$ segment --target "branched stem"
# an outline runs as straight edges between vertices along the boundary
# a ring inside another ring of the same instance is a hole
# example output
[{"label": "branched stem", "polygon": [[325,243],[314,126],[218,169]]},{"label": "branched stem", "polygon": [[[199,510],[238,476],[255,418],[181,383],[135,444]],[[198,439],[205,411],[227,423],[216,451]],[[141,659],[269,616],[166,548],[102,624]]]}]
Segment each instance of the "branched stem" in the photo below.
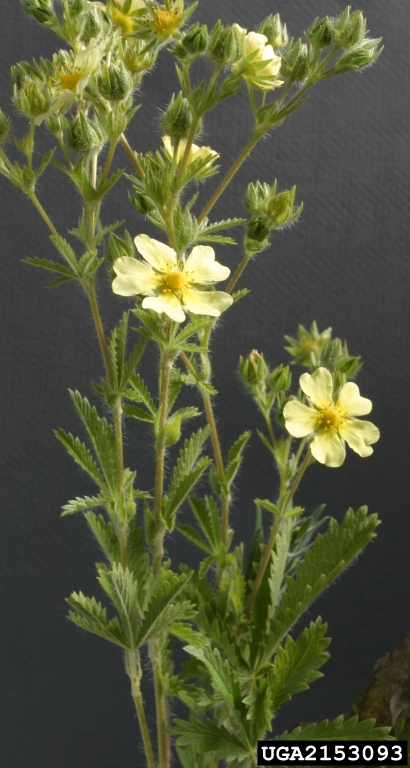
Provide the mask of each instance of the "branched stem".
[{"label": "branched stem", "polygon": [[208,202],[203,209],[198,217],[198,224],[200,224],[206,217],[224,191],[251,151],[261,137],[261,135],[254,133],[249,141],[235,162],[225,176]]},{"label": "branched stem", "polygon": [[123,132],[120,137],[120,141],[127,154],[134,166],[138,174],[142,181],[146,180],[145,179],[145,174],[136,156]]},{"label": "branched stem", "polygon": [[230,281],[225,291],[229,294],[231,294],[238,280],[242,274],[250,259],[252,254],[245,252],[245,253],[242,259]]}]

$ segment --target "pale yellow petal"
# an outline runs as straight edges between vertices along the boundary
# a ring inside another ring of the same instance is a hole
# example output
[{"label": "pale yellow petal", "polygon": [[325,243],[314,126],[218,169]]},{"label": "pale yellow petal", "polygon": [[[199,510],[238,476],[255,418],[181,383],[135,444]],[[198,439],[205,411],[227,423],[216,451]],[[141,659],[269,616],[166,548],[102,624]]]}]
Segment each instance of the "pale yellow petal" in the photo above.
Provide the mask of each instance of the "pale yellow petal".
[{"label": "pale yellow petal", "polygon": [[366,457],[372,454],[374,450],[369,446],[379,440],[380,436],[379,429],[371,422],[359,420],[346,420],[339,428],[339,435],[348,442],[349,447],[362,457]]},{"label": "pale yellow petal", "polygon": [[142,234],[135,237],[134,241],[138,251],[151,266],[160,271],[165,272],[176,265],[177,260],[175,251],[165,244],[152,238],[144,234]]},{"label": "pale yellow petal", "polygon": [[215,261],[215,254],[213,248],[201,245],[193,248],[185,263],[184,271],[190,283],[204,284],[208,284],[221,281],[227,279],[230,273],[230,269]]},{"label": "pale yellow petal", "polygon": [[165,292],[155,297],[146,297],[141,304],[144,309],[151,309],[160,314],[163,313],[176,322],[183,322],[185,319],[185,314],[178,299],[176,297],[172,292]]},{"label": "pale yellow petal", "polygon": [[183,292],[183,303],[185,308],[194,314],[207,315],[217,317],[232,305],[233,301],[232,297],[227,293],[220,291],[204,292],[206,291],[198,291],[194,289],[188,289]]},{"label": "pale yellow petal", "polygon": [[113,283],[113,292],[121,295],[128,296],[152,291],[158,288],[161,283],[161,279],[149,266],[130,257],[121,257],[114,262],[113,268],[118,276]]},{"label": "pale yellow petal", "polygon": [[245,37],[245,56],[248,56],[256,50],[257,53],[253,61],[259,61],[264,58],[263,51],[268,41],[266,36],[262,34],[251,31]]},{"label": "pale yellow petal", "polygon": [[353,382],[349,382],[342,387],[342,388],[338,398],[337,405],[341,411],[352,417],[366,415],[372,411],[372,403],[370,399],[360,396],[360,392],[358,386]]},{"label": "pale yellow petal", "polygon": [[317,428],[320,418],[318,414],[314,409],[310,408],[297,400],[287,402],[283,411],[285,419],[285,424],[286,428],[291,435],[298,438],[304,437],[310,434]]},{"label": "pale yellow petal", "polygon": [[173,147],[171,139],[168,135],[166,135],[162,137],[162,141],[164,145],[164,149],[169,159],[172,159],[173,155]]},{"label": "pale yellow petal", "polygon": [[332,403],[333,386],[332,377],[330,373],[326,368],[320,367],[311,375],[307,373],[302,374],[299,381],[302,391],[310,398],[313,405],[318,408],[326,408]]},{"label": "pale yellow petal", "polygon": [[342,465],[345,459],[346,452],[342,442],[334,430],[331,429],[327,430],[321,430],[315,437],[310,444],[310,449],[312,454],[317,461],[329,467],[338,467]]}]

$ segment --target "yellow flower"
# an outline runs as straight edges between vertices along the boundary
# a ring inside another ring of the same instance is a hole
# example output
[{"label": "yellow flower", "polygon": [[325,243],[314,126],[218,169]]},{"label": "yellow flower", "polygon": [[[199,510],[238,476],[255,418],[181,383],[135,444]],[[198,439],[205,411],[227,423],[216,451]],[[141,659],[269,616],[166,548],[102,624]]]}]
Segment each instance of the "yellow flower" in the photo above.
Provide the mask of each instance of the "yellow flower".
[{"label": "yellow flower", "polygon": [[[243,62],[237,63],[233,68],[238,71],[242,70],[241,75],[253,86],[261,90],[273,90],[284,82],[278,79],[281,66],[281,57],[275,54],[273,47],[269,44],[266,36],[262,34],[254,32],[249,32],[235,23],[232,28],[239,39],[243,39],[244,45],[244,59],[253,54],[251,61],[243,71]],[[265,66],[255,69],[254,65],[266,61]]]},{"label": "yellow flower", "polygon": [[147,10],[147,6],[144,0],[131,0],[131,5],[126,14],[124,11],[124,6],[125,0],[123,2],[118,4],[108,10],[111,20],[122,28],[123,38],[131,35],[134,30],[134,20],[132,15],[135,11],[142,10]]},{"label": "yellow flower", "polygon": [[[197,160],[207,160],[207,164],[210,165],[219,157],[219,154],[207,146],[202,146],[200,147],[192,143],[188,157],[188,165],[189,165]],[[174,152],[174,147],[171,138],[168,136],[163,136],[162,139],[167,157],[172,160]],[[178,164],[182,159],[185,152],[187,142],[183,139],[179,141],[176,160]]]},{"label": "yellow flower", "polygon": [[142,304],[143,309],[151,309],[158,313],[163,313],[176,322],[184,322],[186,310],[196,314],[217,317],[232,304],[232,297],[225,292],[198,290],[196,286],[210,285],[225,279],[230,275],[230,269],[215,261],[214,250],[208,246],[195,246],[185,262],[178,261],[176,251],[163,243],[144,235],[138,235],[134,241],[138,251],[147,263],[128,257],[121,257],[116,260],[113,267],[117,275],[112,284],[114,293],[123,296],[131,296],[139,294],[145,294]]},{"label": "yellow flower", "polygon": [[67,71],[61,70],[58,75],[59,79],[56,90],[60,101],[72,101],[79,95],[86,86],[90,78],[96,71],[99,67],[105,51],[105,42],[92,38],[87,47],[83,48],[77,55],[72,65],[67,67]]},{"label": "yellow flower", "polygon": [[351,448],[363,458],[373,454],[372,444],[378,441],[380,433],[377,427],[370,422],[357,420],[355,417],[369,414],[373,406],[370,400],[360,396],[359,388],[355,383],[349,382],[342,387],[336,401],[333,400],[333,382],[331,374],[327,369],[319,367],[312,376],[305,372],[300,378],[300,387],[310,401],[311,407],[296,400],[288,402],[284,408],[285,425],[289,433],[294,437],[301,438],[313,434],[313,438],[310,444],[311,453],[317,461],[331,467],[340,467],[345,459],[345,440]]}]

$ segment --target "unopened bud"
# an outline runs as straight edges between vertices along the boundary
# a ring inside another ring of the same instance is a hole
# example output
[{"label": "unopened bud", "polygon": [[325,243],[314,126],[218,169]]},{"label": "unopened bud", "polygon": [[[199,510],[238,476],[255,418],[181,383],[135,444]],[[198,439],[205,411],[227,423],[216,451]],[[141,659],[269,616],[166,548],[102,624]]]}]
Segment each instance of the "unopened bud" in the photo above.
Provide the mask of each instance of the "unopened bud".
[{"label": "unopened bud", "polygon": [[268,204],[266,209],[273,225],[280,227],[284,226],[285,224],[294,219],[294,201],[296,190],[296,186],[294,186],[289,190],[284,191],[273,197]]},{"label": "unopened bud", "polygon": [[284,392],[290,388],[291,382],[291,375],[290,371],[289,366],[283,366],[281,363],[267,378],[267,382],[269,386],[273,391],[277,392],[282,391]]},{"label": "unopened bud", "polygon": [[374,63],[381,53],[383,49],[379,45],[381,39],[368,39],[358,48],[348,51],[342,55],[334,65],[334,71],[338,73],[348,71],[361,69]]},{"label": "unopened bud", "polygon": [[333,32],[332,23],[328,16],[324,18],[315,20],[308,31],[306,37],[315,47],[320,49],[328,47],[331,43],[333,38]]},{"label": "unopened bud", "polygon": [[247,238],[256,242],[260,243],[264,242],[269,233],[269,223],[265,217],[258,217],[250,220],[248,224],[246,236]]},{"label": "unopened bud", "polygon": [[188,100],[179,93],[177,97],[173,95],[170,103],[160,122],[163,133],[174,139],[178,139],[187,138],[192,122],[192,114]]},{"label": "unopened bud", "polygon": [[287,47],[282,54],[281,75],[293,81],[299,82],[304,80],[308,73],[308,55],[307,46],[302,43],[300,39],[294,44],[291,38]]},{"label": "unopened bud", "polygon": [[155,49],[151,49],[147,52],[142,52],[143,47],[145,47],[140,40],[133,41],[127,40],[122,49],[122,58],[124,65],[129,72],[134,73],[139,73],[151,68],[155,62],[157,53]]},{"label": "unopened bud", "polygon": [[132,79],[122,61],[117,64],[104,64],[98,78],[98,88],[101,95],[109,101],[119,101],[128,97],[132,90],[133,84]]},{"label": "unopened bud", "polygon": [[366,33],[366,21],[361,11],[357,11],[352,14],[346,15],[346,12],[337,19],[334,26],[334,36],[337,41],[343,47],[349,49],[359,44],[364,40]]},{"label": "unopened bud", "polygon": [[192,61],[199,56],[206,50],[208,39],[208,33],[206,25],[200,26],[199,23],[195,23],[186,33],[180,42],[172,49],[172,53],[178,58],[183,61]]},{"label": "unopened bud", "polygon": [[252,351],[247,358],[240,357],[239,364],[239,373],[242,380],[247,388],[251,389],[263,383],[269,374],[269,370],[264,360],[263,354],[261,354],[256,350],[252,350]]},{"label": "unopened bud", "polygon": [[26,13],[36,19],[37,22],[46,27],[52,27],[56,25],[57,19],[53,7],[52,0],[21,0],[21,3]]},{"label": "unopened bud", "polygon": [[243,44],[233,27],[225,28],[218,22],[212,31],[208,47],[208,52],[211,59],[221,65],[226,65],[236,63],[241,57]]},{"label": "unopened bud", "polygon": [[72,150],[81,154],[93,151],[100,147],[104,142],[104,137],[101,128],[95,122],[91,122],[82,112],[79,117],[72,122],[67,131],[67,142]]},{"label": "unopened bud", "polygon": [[[268,184],[265,183],[261,184],[258,180],[255,184],[251,183],[248,185],[245,196],[245,201],[244,203],[247,210],[254,214],[260,213],[265,210],[265,204],[271,194],[271,189]],[[275,193],[277,184],[275,180],[273,194]]]},{"label": "unopened bud", "polygon": [[141,193],[137,193],[131,197],[131,201],[140,213],[145,216],[155,209],[156,207],[150,198],[145,195]]},{"label": "unopened bud", "polygon": [[43,91],[35,81],[26,81],[24,86],[20,91],[15,85],[14,92],[14,102],[17,108],[26,115],[30,117],[37,117],[45,113],[49,108],[51,103],[51,99],[50,95],[47,91]]},{"label": "unopened bud", "polygon": [[2,143],[7,137],[9,133],[10,129],[10,123],[8,119],[0,109],[0,143]]},{"label": "unopened bud", "polygon": [[287,45],[289,39],[287,31],[286,24],[282,25],[279,14],[275,14],[267,17],[261,24],[258,29],[258,33],[265,35],[269,44],[277,51]]},{"label": "unopened bud", "polygon": [[76,17],[83,13],[87,9],[88,3],[87,5],[87,0],[69,0],[68,3],[69,12],[71,17]]},{"label": "unopened bud", "polygon": [[167,446],[173,445],[180,439],[181,433],[181,416],[175,417],[166,424],[165,431],[165,442]]}]

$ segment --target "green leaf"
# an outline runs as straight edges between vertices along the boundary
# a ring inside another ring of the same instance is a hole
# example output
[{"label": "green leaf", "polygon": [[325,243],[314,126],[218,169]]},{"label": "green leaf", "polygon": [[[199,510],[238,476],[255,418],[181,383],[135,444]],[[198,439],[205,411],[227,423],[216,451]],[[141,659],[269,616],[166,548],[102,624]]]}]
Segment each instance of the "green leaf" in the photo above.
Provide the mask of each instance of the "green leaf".
[{"label": "green leaf", "polygon": [[66,601],[74,610],[69,612],[69,618],[78,626],[111,642],[122,647],[127,647],[127,643],[126,638],[116,617],[108,621],[106,614],[106,609],[98,602],[93,598],[85,597],[82,592],[78,593],[73,592]]},{"label": "green leaf", "polygon": [[207,497],[202,501],[196,497],[192,497],[190,500],[192,510],[210,544],[210,552],[217,554],[219,551],[221,540],[221,529],[218,509],[212,497]]},{"label": "green leaf", "polygon": [[51,260],[34,257],[28,257],[24,259],[23,258],[23,262],[28,264],[46,269],[50,271],[56,272],[65,277],[65,281],[76,279],[76,275],[74,272],[63,265],[58,263]]},{"label": "green leaf", "polygon": [[127,416],[135,418],[144,421],[152,423],[154,422],[154,418],[151,414],[144,410],[135,406],[124,404],[123,407],[123,413]]},{"label": "green leaf", "polygon": [[178,576],[168,571],[163,574],[167,580],[161,582],[153,594],[150,602],[135,638],[135,647],[139,648],[153,637],[163,632],[176,622],[190,618],[195,615],[195,611],[191,602],[186,600],[182,601],[178,599],[187,582],[187,577],[185,574]]},{"label": "green leaf", "polygon": [[99,581],[104,590],[109,597],[116,608],[121,619],[126,635],[127,643],[127,647],[132,650],[136,650],[135,637],[138,631],[138,625],[141,612],[138,596],[138,585],[131,572],[128,568],[124,569],[120,563],[114,563],[109,571],[103,568],[99,569]]},{"label": "green leaf", "polygon": [[99,418],[95,407],[91,406],[87,398],[83,398],[78,391],[74,392],[70,390],[70,394],[77,410],[86,428],[102,470],[107,484],[111,491],[115,493],[117,486],[117,463],[115,437],[112,428],[105,418]]},{"label": "green leaf", "polygon": [[293,529],[293,523],[290,521],[284,521],[281,526],[277,534],[274,548],[271,555],[271,561],[269,577],[268,581],[269,585],[271,613],[273,612],[280,599],[281,592],[283,585],[284,575],[287,561],[287,557]]},{"label": "green leaf", "polygon": [[209,646],[199,647],[192,645],[184,646],[185,651],[201,661],[206,667],[210,675],[213,687],[220,695],[222,701],[226,701],[232,709],[240,709],[242,706],[242,700],[238,676],[227,660],[222,658],[218,649]]},{"label": "green leaf", "polygon": [[114,384],[117,391],[121,389],[122,378],[125,361],[125,355],[127,336],[128,322],[129,312],[124,312],[122,317],[117,327],[112,332],[110,338],[108,347],[112,371],[114,379]]},{"label": "green leaf", "polygon": [[219,726],[209,719],[204,723],[195,716],[192,716],[188,722],[178,719],[174,719],[175,727],[170,732],[180,735],[177,741],[177,746],[183,746],[192,744],[196,744],[200,751],[209,752],[213,752],[216,759],[234,758],[235,757],[244,758],[250,756],[251,750],[233,734],[232,734],[223,726]]},{"label": "green leaf", "polygon": [[323,676],[318,670],[329,659],[329,654],[325,652],[330,640],[323,637],[328,625],[322,623],[320,617],[316,621],[311,623],[295,641],[288,636],[285,645],[279,648],[269,675],[269,686],[272,695],[271,702],[271,712],[275,710],[284,702],[288,700],[296,693],[308,689],[311,682]]},{"label": "green leaf", "polygon": [[185,524],[180,524],[176,526],[176,529],[190,541],[210,555],[214,554],[212,549],[207,543],[200,535],[197,531],[190,526]]},{"label": "green leaf", "polygon": [[101,515],[96,515],[89,511],[85,516],[85,518],[89,526],[105,555],[110,563],[118,562],[120,558],[118,539],[113,526],[111,522],[106,522]]},{"label": "green leaf", "polygon": [[53,243],[64,260],[68,263],[72,270],[77,276],[78,273],[78,262],[74,251],[67,241],[63,237],[59,236],[51,236],[50,238]]},{"label": "green leaf", "polygon": [[357,716],[346,719],[341,715],[331,721],[325,720],[318,724],[313,724],[306,727],[298,727],[289,733],[286,731],[271,741],[280,740],[301,740],[305,741],[326,739],[335,740],[341,739],[346,740],[373,740],[386,739],[390,740],[389,733],[392,730],[388,727],[374,727],[375,719],[370,719],[359,722]]},{"label": "green leaf", "polygon": [[168,499],[163,513],[168,525],[173,527],[176,512],[194,486],[210,463],[210,459],[206,458],[199,459],[201,451],[210,431],[209,427],[205,427],[200,429],[184,442],[184,445],[180,452],[179,457],[172,476],[168,491]]},{"label": "green leaf", "polygon": [[136,373],[130,377],[130,385],[132,389],[127,389],[125,393],[126,398],[134,401],[143,403],[154,418],[157,416],[157,410],[155,404],[145,383],[139,375]]},{"label": "green leaf", "polygon": [[132,310],[136,317],[138,317],[145,327],[145,329],[139,329],[139,333],[145,333],[150,338],[157,342],[162,347],[168,347],[168,340],[162,331],[160,322],[152,315],[148,311],[140,309]]},{"label": "green leaf", "polygon": [[251,436],[251,431],[246,431],[238,438],[229,451],[227,465],[225,469],[226,481],[229,487],[232,484],[241,465],[243,458],[243,451],[247,443]]},{"label": "green leaf", "polygon": [[67,502],[63,507],[63,511],[61,516],[65,516],[79,512],[84,512],[88,510],[93,509],[96,507],[105,506],[109,500],[101,495],[91,497],[87,496],[83,497],[77,497],[74,499]]},{"label": "green leaf", "polygon": [[108,491],[104,479],[97,466],[89,450],[78,438],[73,436],[71,433],[66,433],[62,428],[54,433],[59,441],[63,444],[76,463],[80,465],[90,476],[103,491]]},{"label": "green leaf", "polygon": [[259,668],[263,667],[276,650],[283,638],[300,616],[317,597],[352,561],[375,535],[374,530],[379,523],[376,515],[367,515],[367,507],[360,507],[356,514],[350,508],[339,526],[335,519],[330,520],[327,533],[323,536],[317,535],[313,549],[305,551],[305,558],[296,564],[296,578],[286,577],[286,590],[282,594],[282,602],[276,609],[259,663]]}]

